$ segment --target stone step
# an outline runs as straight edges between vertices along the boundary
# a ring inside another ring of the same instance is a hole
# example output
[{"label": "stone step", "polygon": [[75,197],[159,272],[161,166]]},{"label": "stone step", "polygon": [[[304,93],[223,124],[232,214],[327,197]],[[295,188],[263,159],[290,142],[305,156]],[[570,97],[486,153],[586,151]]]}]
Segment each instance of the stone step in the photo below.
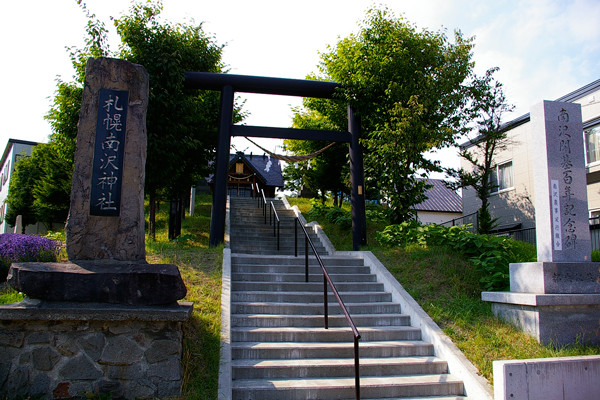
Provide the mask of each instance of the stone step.
[{"label": "stone step", "polygon": [[[240,241],[238,240],[231,240],[231,248],[236,248],[240,249],[245,248],[249,250],[263,249],[267,250],[276,249],[277,245],[277,238],[271,236],[267,238],[255,238],[255,240]],[[293,241],[288,241],[288,242],[280,240],[280,249],[283,250],[294,252],[296,247]],[[319,256],[328,254],[324,246],[317,242],[313,242],[315,248]],[[298,252],[302,252],[303,255],[304,253],[305,246],[299,244],[297,248]],[[309,254],[315,254],[310,246],[308,249]]]},{"label": "stone step", "polygon": [[[252,231],[242,232],[238,232],[234,230],[230,232],[232,242],[237,242],[254,241],[257,239],[261,239],[276,238],[278,234],[274,234],[272,227],[261,232]],[[285,242],[295,243],[296,241],[293,231],[289,232],[282,229],[279,235],[280,241]],[[319,244],[320,240],[317,235],[311,233],[310,238],[313,244]],[[297,241],[300,248],[300,246],[304,247],[304,237],[299,236]]]},{"label": "stone step", "polygon": [[[268,379],[287,378],[292,376],[297,378],[316,377],[351,377],[354,373],[354,358],[331,358],[329,359],[311,359],[293,360],[275,359],[271,360],[245,359],[232,361],[232,371],[234,379],[257,379],[261,378]],[[359,362],[361,376],[365,376],[405,375],[428,374],[445,374],[448,370],[446,362],[436,358],[424,356],[426,357],[376,358],[361,357]]]},{"label": "stone step", "polygon": [[[232,273],[250,273],[273,274],[305,274],[305,265],[264,265],[242,264],[237,264],[232,266]],[[370,274],[370,268],[366,266],[334,266],[330,265],[325,267],[329,274]],[[322,274],[322,270],[319,266],[313,265],[309,265],[309,275],[318,274]]]},{"label": "stone step", "polygon": [[[316,282],[240,282],[232,281],[232,291],[263,291],[286,292],[295,292],[299,291],[310,292],[323,292],[323,284]],[[359,283],[353,282],[340,282],[335,285],[341,296],[343,292],[363,291],[361,292],[372,292],[383,291],[384,288],[383,283],[375,282],[363,282]]]},{"label": "stone step", "polygon": [[[287,249],[277,250],[276,245],[271,249],[266,249],[262,248],[258,249],[242,248],[238,248],[234,246],[231,247],[232,254],[252,254],[273,255],[279,255],[283,256],[288,255],[294,255],[295,253],[293,249]],[[299,256],[304,254],[304,250],[299,250],[298,253]],[[309,254],[312,255],[313,253],[309,251]],[[326,251],[322,250],[322,254]]]},{"label": "stone step", "polygon": [[[309,293],[301,291],[295,292],[288,292],[242,291],[234,291],[231,295],[231,302],[266,302],[289,303],[323,303],[323,293],[313,292]],[[363,302],[389,302],[393,299],[389,292],[370,292],[366,293],[361,291],[349,292],[339,293],[344,302],[354,303]],[[332,303],[337,301],[332,293],[328,292],[327,302]]]},{"label": "stone step", "polygon": [[[231,330],[232,337],[232,341],[241,342],[255,342],[259,341],[268,342],[295,342],[299,343],[308,342],[337,342],[344,339],[353,340],[352,332],[350,328],[340,327],[331,327],[325,330],[323,326],[319,327],[236,327]],[[421,340],[421,334],[420,329],[408,326],[381,326],[377,327],[360,327],[360,333],[361,337],[360,344],[371,341]]]},{"label": "stone step", "polygon": [[[239,282],[302,282],[306,283],[306,277],[304,273],[295,274],[291,273],[266,274],[262,273],[246,273],[232,273],[232,280]],[[334,284],[345,282],[376,282],[376,275],[370,274],[353,274],[349,273],[343,274],[334,274],[328,271],[330,277]],[[309,282],[323,282],[323,275],[322,271],[316,271],[311,274],[309,270]]]},{"label": "stone step", "polygon": [[[231,326],[234,327],[324,327],[324,317],[322,313],[319,315],[300,315],[260,314],[235,314],[231,315]],[[351,316],[354,323],[358,328],[362,327],[385,326],[410,326],[410,316],[402,314],[357,314]],[[345,316],[341,315],[329,315],[328,321],[330,327],[348,327],[348,322]]]},{"label": "stone step", "polygon": [[[278,251],[275,243],[271,248],[263,247],[259,247],[237,246],[232,245],[231,248],[232,253],[237,254],[250,254],[273,255],[288,256],[296,254],[295,249],[284,248],[280,248]],[[299,257],[304,255],[304,249],[299,249],[297,253]],[[308,255],[310,256],[315,255],[310,249]],[[320,252],[322,254],[326,254],[325,249],[321,249]],[[320,251],[317,249],[318,253]]]},{"label": "stone step", "polygon": [[[232,302],[231,307],[232,314],[281,314],[304,315],[319,315],[323,313],[322,295],[320,303],[279,303],[257,302],[239,302],[241,303]],[[344,303],[350,315],[363,314],[384,314],[401,313],[401,308],[398,303],[386,302],[375,302],[371,303]],[[338,302],[328,303],[328,309],[329,315],[341,315],[342,312]]]},{"label": "stone step", "polygon": [[[335,399],[348,399],[355,398],[354,378],[315,378],[295,379],[233,380],[233,400],[291,400],[318,399],[322,400]],[[461,381],[449,375],[435,375],[390,376],[386,377],[365,377],[360,379],[361,389],[361,397],[386,398],[417,396],[423,397],[427,396],[458,395],[463,392],[463,385]]]},{"label": "stone step", "polygon": [[[352,339],[347,341],[334,343],[328,342],[277,342],[273,343],[267,342],[238,342],[232,343],[232,359],[293,359],[316,358],[352,358],[354,354],[354,347]],[[433,345],[420,341],[372,341],[359,344],[360,357],[398,357],[421,356],[433,356]]]},{"label": "stone step", "polygon": [[[303,257],[297,257],[289,256],[285,257],[269,256],[243,255],[232,255],[232,265],[242,264],[245,265],[304,265],[305,261]],[[321,259],[326,267],[334,265],[353,266],[364,266],[364,260],[352,257],[326,256],[322,256]],[[309,257],[309,266],[312,265],[317,266],[318,264],[314,257]]]}]

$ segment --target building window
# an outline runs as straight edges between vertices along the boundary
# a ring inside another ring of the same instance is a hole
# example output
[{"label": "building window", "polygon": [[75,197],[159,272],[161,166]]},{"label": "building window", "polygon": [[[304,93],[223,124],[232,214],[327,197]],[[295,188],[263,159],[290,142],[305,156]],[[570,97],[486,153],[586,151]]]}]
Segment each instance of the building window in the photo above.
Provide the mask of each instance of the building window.
[{"label": "building window", "polygon": [[600,210],[590,210],[589,213],[590,217],[589,220],[589,224],[592,225],[599,225],[600,223]]},{"label": "building window", "polygon": [[496,165],[490,177],[490,182],[493,186],[491,193],[495,193],[514,188],[514,183],[512,161],[509,161],[504,163]]},{"label": "building window", "polygon": [[589,164],[600,161],[600,125],[588,129],[584,131],[585,133],[586,149],[587,163]]}]

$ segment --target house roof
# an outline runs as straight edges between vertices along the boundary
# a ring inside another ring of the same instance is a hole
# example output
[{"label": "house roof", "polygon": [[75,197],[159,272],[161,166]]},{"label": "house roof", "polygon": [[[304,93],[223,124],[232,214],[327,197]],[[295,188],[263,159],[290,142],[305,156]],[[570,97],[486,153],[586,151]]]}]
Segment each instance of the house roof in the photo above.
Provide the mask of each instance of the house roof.
[{"label": "house roof", "polygon": [[427,199],[414,207],[418,211],[452,212],[462,213],[462,198],[457,193],[446,186],[443,180],[437,179],[427,179],[427,183],[434,186],[429,189],[426,192]]},{"label": "house roof", "polygon": [[21,144],[26,145],[35,146],[39,143],[37,142],[27,141],[18,139],[14,139],[10,138],[12,139],[8,139],[4,152],[1,159],[0,160],[0,166],[4,164],[7,157],[11,148],[14,144]]},{"label": "house roof", "polygon": [[230,165],[238,160],[244,160],[265,182],[267,186],[283,187],[284,185],[281,167],[279,160],[271,158],[269,155],[258,155],[237,153],[235,154],[230,154]]}]

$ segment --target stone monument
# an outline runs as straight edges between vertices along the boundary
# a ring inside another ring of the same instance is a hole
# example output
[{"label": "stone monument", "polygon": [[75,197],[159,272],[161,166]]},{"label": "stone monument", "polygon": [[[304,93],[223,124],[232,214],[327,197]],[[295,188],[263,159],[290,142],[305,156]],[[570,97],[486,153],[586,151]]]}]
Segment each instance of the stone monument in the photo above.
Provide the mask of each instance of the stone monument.
[{"label": "stone monument", "polygon": [[591,263],[591,244],[588,219],[587,190],[581,110],[580,104],[544,101],[531,109],[531,143],[536,143],[533,153],[537,254],[537,262],[510,264],[510,292],[483,292],[482,299],[491,302],[494,314],[514,324],[544,344],[563,345],[576,342],[600,344],[600,263]]},{"label": "stone monument", "polygon": [[11,266],[8,280],[11,286],[28,296],[23,302],[0,307],[0,394],[62,398],[110,393],[117,398],[149,398],[178,396],[181,388],[182,323],[191,315],[192,304],[176,302],[185,296],[186,290],[176,265],[152,265],[145,262],[144,203],[144,178],[146,151],[146,112],[148,101],[148,74],[142,66],[115,59],[100,58],[88,60],[78,131],[69,216],[66,229],[68,263],[16,263]]}]

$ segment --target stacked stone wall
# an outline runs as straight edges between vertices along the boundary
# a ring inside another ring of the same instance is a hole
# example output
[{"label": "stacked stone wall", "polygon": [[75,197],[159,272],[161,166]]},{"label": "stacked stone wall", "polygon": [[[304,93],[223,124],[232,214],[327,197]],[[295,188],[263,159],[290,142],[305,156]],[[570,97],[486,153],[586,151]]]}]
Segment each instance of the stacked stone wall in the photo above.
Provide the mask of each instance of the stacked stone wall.
[{"label": "stacked stone wall", "polygon": [[182,322],[168,319],[161,321],[149,320],[123,319],[122,314],[113,320],[102,320],[94,319],[40,320],[9,318],[0,318],[0,398],[23,398],[27,397],[56,399],[71,398],[88,398],[92,395],[110,395],[111,399],[160,398],[178,396],[181,390],[182,378]]}]

